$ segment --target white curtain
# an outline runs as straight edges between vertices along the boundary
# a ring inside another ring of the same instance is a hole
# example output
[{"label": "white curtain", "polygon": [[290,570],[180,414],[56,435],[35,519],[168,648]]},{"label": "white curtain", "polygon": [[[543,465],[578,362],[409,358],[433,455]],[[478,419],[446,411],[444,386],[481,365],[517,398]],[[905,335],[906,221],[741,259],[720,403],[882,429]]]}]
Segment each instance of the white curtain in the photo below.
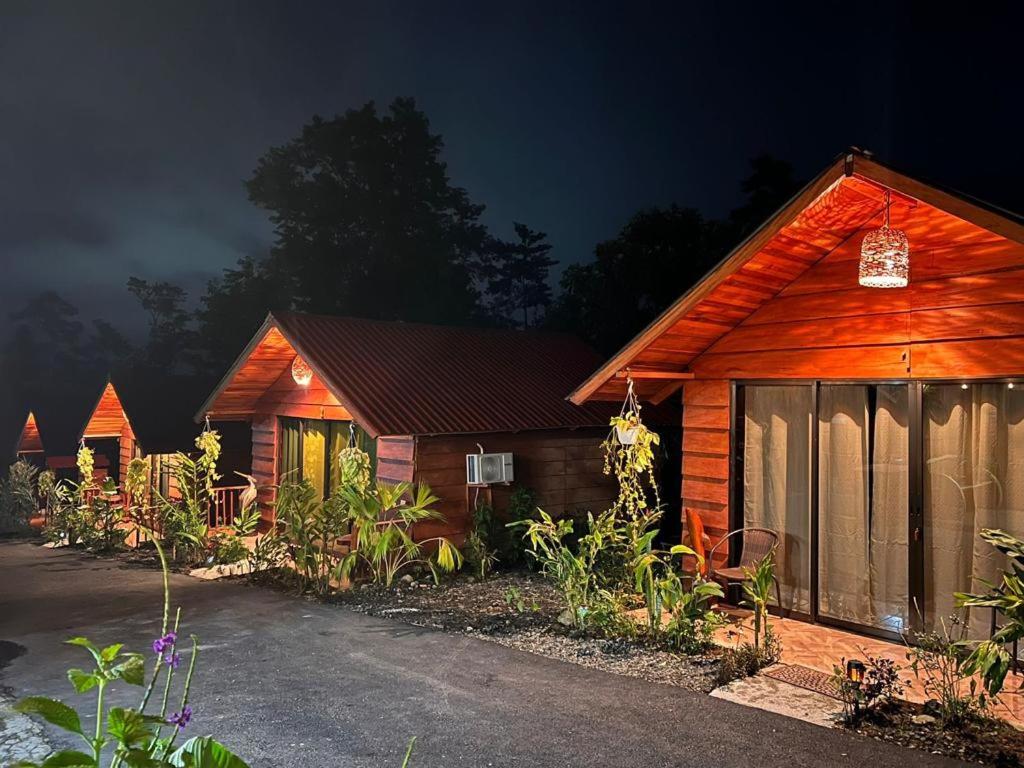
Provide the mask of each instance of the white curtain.
[{"label": "white curtain", "polygon": [[[999,582],[1007,560],[978,536],[983,528],[1000,528],[1021,537],[1024,531],[1024,392],[996,383],[972,385],[926,385],[924,403],[925,480],[925,621],[931,627],[955,612],[954,591],[985,591],[984,581]],[[988,636],[991,613],[982,610],[969,617],[972,637]]]},{"label": "white curtain", "polygon": [[819,389],[819,610],[823,615],[855,623],[899,631],[907,619],[908,396],[906,386],[826,385]]},{"label": "white curtain", "polygon": [[744,429],[744,526],[770,528],[780,534],[780,550],[777,556],[776,571],[780,582],[783,604],[786,609],[807,613],[810,609],[810,432],[812,421],[810,388],[801,386],[747,386],[744,391],[745,416]]}]

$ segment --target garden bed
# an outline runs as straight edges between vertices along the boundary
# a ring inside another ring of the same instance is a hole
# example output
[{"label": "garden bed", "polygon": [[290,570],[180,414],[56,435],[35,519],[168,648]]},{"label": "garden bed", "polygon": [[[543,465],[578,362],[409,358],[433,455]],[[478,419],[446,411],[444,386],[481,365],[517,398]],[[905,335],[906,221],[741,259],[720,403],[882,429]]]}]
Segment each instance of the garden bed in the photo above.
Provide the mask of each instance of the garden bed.
[{"label": "garden bed", "polygon": [[397,619],[410,624],[476,636],[516,649],[612,673],[707,693],[714,689],[718,663],[715,655],[691,656],[674,653],[635,641],[582,636],[558,622],[562,603],[557,591],[539,576],[528,571],[497,575],[482,582],[463,575],[456,576],[436,587],[431,581],[406,581],[390,590],[366,586],[339,595],[332,600],[348,608],[371,615]]},{"label": "garden bed", "polygon": [[900,701],[892,711],[866,719],[848,728],[860,734],[902,746],[973,762],[1002,767],[1024,765],[1024,734],[1002,720],[984,718],[969,722],[958,728],[944,727],[940,721],[925,715],[920,705]]}]

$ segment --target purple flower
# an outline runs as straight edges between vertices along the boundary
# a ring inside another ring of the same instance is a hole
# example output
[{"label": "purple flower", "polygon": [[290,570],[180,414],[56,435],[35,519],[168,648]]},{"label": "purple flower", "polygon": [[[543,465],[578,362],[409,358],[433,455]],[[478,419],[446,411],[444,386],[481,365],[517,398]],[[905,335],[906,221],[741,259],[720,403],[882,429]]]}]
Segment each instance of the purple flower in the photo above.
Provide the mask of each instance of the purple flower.
[{"label": "purple flower", "polygon": [[152,647],[155,654],[162,655],[164,652],[173,648],[176,642],[177,637],[175,632],[172,631],[161,637],[153,641]]},{"label": "purple flower", "polygon": [[180,713],[173,713],[167,720],[168,724],[174,725],[178,731],[184,729],[190,721],[192,716],[192,710],[190,706],[185,706]]},{"label": "purple flower", "polygon": [[164,658],[166,664],[174,669],[178,669],[180,662],[180,654],[175,652],[176,653],[167,653]]}]

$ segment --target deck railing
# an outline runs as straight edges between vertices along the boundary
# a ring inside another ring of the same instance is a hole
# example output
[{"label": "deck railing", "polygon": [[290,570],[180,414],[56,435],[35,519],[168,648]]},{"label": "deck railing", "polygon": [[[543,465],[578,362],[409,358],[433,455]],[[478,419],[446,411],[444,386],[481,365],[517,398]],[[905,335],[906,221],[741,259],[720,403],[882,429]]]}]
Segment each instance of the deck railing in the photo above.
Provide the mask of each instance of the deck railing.
[{"label": "deck railing", "polygon": [[208,524],[210,528],[220,528],[230,526],[241,510],[240,494],[249,486],[230,486],[214,488],[214,496],[210,507]]}]

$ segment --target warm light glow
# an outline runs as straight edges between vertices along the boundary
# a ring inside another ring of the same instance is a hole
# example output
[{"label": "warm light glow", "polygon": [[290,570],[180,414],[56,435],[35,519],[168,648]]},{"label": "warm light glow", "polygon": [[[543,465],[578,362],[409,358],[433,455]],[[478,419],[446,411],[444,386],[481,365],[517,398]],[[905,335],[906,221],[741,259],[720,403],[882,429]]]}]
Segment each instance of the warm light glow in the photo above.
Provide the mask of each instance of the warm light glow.
[{"label": "warm light glow", "polygon": [[848,680],[855,685],[859,685],[863,682],[866,666],[858,660],[851,660],[847,662],[846,671]]},{"label": "warm light glow", "polygon": [[880,228],[867,233],[862,241],[859,268],[859,284],[866,287],[881,288],[905,288],[909,282],[909,243],[906,235],[902,230],[891,228],[889,222],[890,194],[886,190],[885,207],[885,224]]},{"label": "warm light glow", "polygon": [[961,385],[961,389],[963,390],[967,390],[969,389],[969,385],[966,383],[962,383]]},{"label": "warm light glow", "polygon": [[308,365],[301,357],[297,355],[292,362],[291,371],[294,381],[301,386],[307,386],[311,381],[313,374],[312,370]]}]

